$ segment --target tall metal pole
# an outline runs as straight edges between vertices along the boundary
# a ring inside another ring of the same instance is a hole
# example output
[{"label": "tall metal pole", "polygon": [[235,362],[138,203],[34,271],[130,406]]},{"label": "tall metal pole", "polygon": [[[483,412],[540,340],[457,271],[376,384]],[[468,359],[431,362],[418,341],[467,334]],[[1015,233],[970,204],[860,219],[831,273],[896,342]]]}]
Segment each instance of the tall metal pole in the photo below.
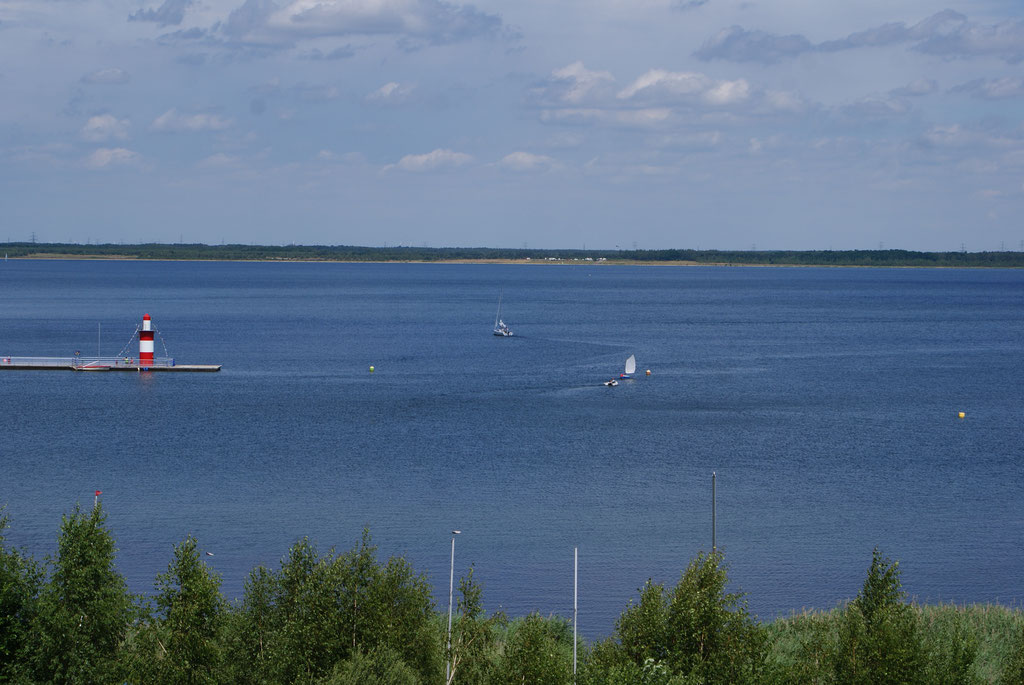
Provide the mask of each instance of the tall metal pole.
[{"label": "tall metal pole", "polygon": [[446,674],[446,685],[450,682],[451,676],[451,637],[452,615],[453,584],[454,574],[454,564],[455,536],[462,532],[458,530],[452,530],[451,551],[450,580],[448,616],[447,639]]},{"label": "tall metal pole", "polygon": [[712,548],[713,554],[717,552],[716,535],[716,473],[713,471],[712,478]]},{"label": "tall metal pole", "polygon": [[578,547],[574,547],[574,600],[573,623],[573,668],[574,684],[577,670],[577,629],[578,607]]}]

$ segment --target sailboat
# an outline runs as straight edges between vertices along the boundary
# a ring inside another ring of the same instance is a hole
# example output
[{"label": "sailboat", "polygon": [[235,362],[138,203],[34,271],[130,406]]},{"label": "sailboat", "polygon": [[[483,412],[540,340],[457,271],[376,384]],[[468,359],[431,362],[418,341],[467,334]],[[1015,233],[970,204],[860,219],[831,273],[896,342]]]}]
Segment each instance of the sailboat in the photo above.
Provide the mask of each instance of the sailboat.
[{"label": "sailboat", "polygon": [[635,373],[636,367],[636,361],[634,355],[630,355],[630,357],[626,360],[625,364],[624,373],[620,374],[620,379],[629,379]]},{"label": "sailboat", "polygon": [[509,337],[513,336],[513,332],[501,318],[501,302],[503,293],[500,293],[498,307],[495,320],[493,334],[500,337]]}]

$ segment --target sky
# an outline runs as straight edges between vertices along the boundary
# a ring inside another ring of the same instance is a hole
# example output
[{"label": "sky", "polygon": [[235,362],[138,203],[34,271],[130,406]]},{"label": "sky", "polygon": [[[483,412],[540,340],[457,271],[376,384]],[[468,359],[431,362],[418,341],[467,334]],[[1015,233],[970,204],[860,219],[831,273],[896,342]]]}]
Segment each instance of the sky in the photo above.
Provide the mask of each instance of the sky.
[{"label": "sky", "polygon": [[220,243],[660,249],[799,249],[1022,250],[1024,242],[1024,4],[1019,0],[926,1],[922,0],[484,0],[470,4],[437,0],[0,0],[0,241]]}]

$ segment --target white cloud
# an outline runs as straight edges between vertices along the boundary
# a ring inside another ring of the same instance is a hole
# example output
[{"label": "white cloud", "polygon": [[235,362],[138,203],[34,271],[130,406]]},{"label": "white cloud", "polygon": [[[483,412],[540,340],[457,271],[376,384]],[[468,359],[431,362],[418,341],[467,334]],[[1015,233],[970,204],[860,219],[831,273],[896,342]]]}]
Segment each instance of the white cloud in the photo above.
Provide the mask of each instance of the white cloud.
[{"label": "white cloud", "polygon": [[953,88],[951,92],[964,92],[979,98],[990,100],[999,100],[1024,96],[1024,78],[1003,77],[998,79],[978,79]]},{"label": "white cloud", "polygon": [[614,78],[610,72],[589,70],[584,65],[582,61],[578,61],[553,71],[547,83],[540,89],[543,99],[570,104],[577,104],[594,97],[601,97],[614,82]]},{"label": "white cloud", "polygon": [[765,108],[771,111],[799,113],[807,109],[808,105],[800,95],[792,92],[770,90],[764,92],[762,101]]},{"label": "white cloud", "polygon": [[906,85],[891,91],[894,95],[909,97],[917,97],[927,95],[938,90],[938,83],[931,79],[926,79],[922,78],[914,81]]},{"label": "white cloud", "polygon": [[841,108],[842,113],[853,118],[870,119],[884,119],[906,115],[910,110],[908,102],[902,99],[888,96],[868,96]]},{"label": "white cloud", "polygon": [[967,130],[958,124],[943,126],[934,126],[923,135],[924,140],[933,145],[947,147],[973,144],[978,142],[978,136],[973,132]]},{"label": "white cloud", "polygon": [[617,94],[618,99],[627,99],[632,98],[641,93],[659,92],[674,95],[698,95],[708,90],[712,85],[712,80],[704,74],[689,72],[671,72],[660,69],[655,69],[647,72]]},{"label": "white cloud", "polygon": [[109,68],[97,70],[83,76],[80,80],[84,83],[102,85],[120,85],[130,82],[130,75],[125,71],[118,68]]},{"label": "white cloud", "polygon": [[127,166],[136,164],[141,160],[141,156],[137,152],[123,148],[99,148],[92,153],[85,161],[85,165],[89,168],[99,170],[119,166]]},{"label": "white cloud", "polygon": [[303,84],[298,86],[294,89],[299,99],[306,102],[326,103],[338,99],[341,94],[340,90],[335,86],[331,85],[307,85]]},{"label": "white cloud", "polygon": [[385,171],[394,168],[409,172],[423,172],[455,168],[460,167],[472,161],[472,157],[468,154],[457,152],[447,149],[437,149],[428,153],[416,155],[407,155],[401,158],[396,164],[386,166]]},{"label": "white cloud", "polygon": [[81,137],[85,140],[92,142],[100,142],[113,139],[124,140],[128,138],[128,130],[130,126],[130,121],[126,119],[119,120],[111,114],[105,114],[91,117],[81,131]]},{"label": "white cloud", "polygon": [[206,169],[229,169],[241,167],[241,162],[238,157],[224,153],[215,153],[198,162],[197,166]]},{"label": "white cloud", "polygon": [[661,69],[654,69],[645,73],[619,92],[616,97],[621,100],[636,98],[651,99],[696,99],[713,106],[727,106],[744,102],[751,97],[751,89],[749,83],[743,79],[731,81],[717,81],[701,73],[691,72],[672,72]]},{"label": "white cloud", "polygon": [[151,22],[156,23],[162,27],[172,25],[180,25],[184,18],[186,11],[191,4],[193,0],[166,0],[158,9],[141,9],[128,16],[128,21]]},{"label": "white cloud", "polygon": [[843,51],[905,44],[919,52],[947,57],[971,58],[992,55],[1014,65],[1024,60],[1024,20],[1009,19],[992,24],[977,24],[955,10],[945,9],[911,25],[901,22],[890,22],[852,33],[842,38],[814,43],[802,34],[774,34],[759,30],[748,30],[736,25],[722,30],[703,44],[693,55],[703,60],[722,59],[734,61],[750,61],[771,64],[806,53],[831,53]]},{"label": "white cloud", "polygon": [[399,103],[405,101],[414,89],[414,85],[405,84],[401,84],[397,82],[389,82],[367,95],[366,101],[383,104]]},{"label": "white cloud", "polygon": [[503,24],[500,16],[479,11],[471,5],[459,5],[439,0],[295,0],[278,5],[262,0],[249,0],[232,13],[223,28],[226,34],[235,38],[251,40],[261,37],[286,41],[298,38],[359,35],[393,35],[420,40],[435,45],[450,44],[482,36],[500,35]]},{"label": "white cloud", "polygon": [[928,145],[945,148],[965,148],[971,151],[975,151],[979,148],[990,148],[1006,150],[1014,149],[1019,150],[1024,149],[1024,142],[1018,138],[1013,138],[992,133],[988,131],[969,128],[960,124],[936,125],[923,134],[922,139]]},{"label": "white cloud", "polygon": [[750,89],[749,85],[745,80],[741,79],[734,81],[723,81],[707,91],[704,95],[705,101],[715,105],[729,105],[739,103],[748,99],[750,94]]},{"label": "white cloud", "polygon": [[151,130],[166,132],[195,132],[211,130],[223,130],[229,128],[232,124],[231,120],[215,114],[204,113],[190,114],[179,114],[176,109],[171,109],[155,119],[151,126]]},{"label": "white cloud", "polygon": [[652,108],[632,110],[622,110],[595,108],[564,108],[542,111],[541,116],[541,121],[549,123],[587,124],[597,123],[618,126],[633,127],[647,127],[661,125],[669,119],[672,113],[669,108]]},{"label": "white cloud", "polygon": [[722,134],[718,131],[701,132],[684,134],[672,134],[659,137],[654,142],[658,148],[674,148],[686,150],[709,150],[718,146],[722,139]]},{"label": "white cloud", "polygon": [[548,170],[555,165],[555,160],[550,157],[543,155],[534,154],[522,151],[518,151],[509,154],[502,158],[498,164],[502,168],[510,171],[521,172],[532,172]]}]

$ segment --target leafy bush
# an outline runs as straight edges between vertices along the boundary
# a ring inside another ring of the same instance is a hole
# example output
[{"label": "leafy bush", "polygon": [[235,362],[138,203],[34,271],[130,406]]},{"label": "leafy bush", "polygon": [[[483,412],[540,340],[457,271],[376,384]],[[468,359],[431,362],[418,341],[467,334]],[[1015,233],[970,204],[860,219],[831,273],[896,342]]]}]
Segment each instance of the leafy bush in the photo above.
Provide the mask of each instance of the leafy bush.
[{"label": "leafy bush", "polygon": [[0,682],[12,682],[24,674],[27,652],[33,641],[32,627],[35,622],[38,608],[38,597],[43,580],[43,572],[32,558],[6,546],[4,532],[8,526],[8,517],[0,511]]},{"label": "leafy bush", "polygon": [[36,681],[73,683],[116,682],[121,671],[120,652],[130,626],[134,624],[137,612],[123,578],[114,568],[115,547],[113,538],[105,525],[106,515],[98,504],[87,514],[78,506],[62,519],[56,555],[48,559],[50,575],[40,594],[39,610],[34,623],[35,639],[30,659]]},{"label": "leafy bush", "polygon": [[[667,594],[663,586],[649,581],[641,591],[639,603],[629,605],[617,624],[616,630],[623,652],[635,669],[601,655],[609,663],[607,674],[620,673],[614,677],[638,677],[647,682],[668,682],[670,678],[683,678],[687,682],[712,683],[738,683],[757,682],[763,674],[767,650],[766,633],[749,614],[742,594],[726,592],[727,572],[720,553],[702,554],[690,563],[674,589]],[[593,671],[588,677],[599,678]]]},{"label": "leafy bush", "polygon": [[567,685],[572,682],[572,633],[570,624],[562,618],[554,617],[545,619],[535,612],[522,619],[517,619],[510,624],[502,656],[491,682],[495,684]]},{"label": "leafy bush", "polygon": [[876,547],[862,591],[846,608],[841,620],[834,666],[836,682],[842,685],[869,685],[875,683],[909,684],[923,681],[924,654],[919,633],[917,616],[911,607],[905,603],[898,564],[882,556]]},{"label": "leafy bush", "polygon": [[157,613],[139,629],[133,640],[132,674],[141,682],[179,683],[215,683],[223,681],[223,634],[228,606],[220,592],[220,577],[209,569],[200,559],[197,540],[191,536],[174,548],[174,558],[166,573],[158,576],[156,582],[158,593],[155,598]]},{"label": "leafy bush", "polygon": [[416,575],[404,559],[392,558],[385,565],[378,564],[368,531],[364,533],[361,543],[348,553],[320,555],[308,539],[301,540],[290,549],[277,573],[261,568],[254,570],[246,583],[244,599],[237,619],[232,623],[231,656],[239,682],[283,682],[308,681],[326,677],[337,664],[380,648],[391,649],[424,680],[438,678],[441,651],[428,582],[423,575]]}]

